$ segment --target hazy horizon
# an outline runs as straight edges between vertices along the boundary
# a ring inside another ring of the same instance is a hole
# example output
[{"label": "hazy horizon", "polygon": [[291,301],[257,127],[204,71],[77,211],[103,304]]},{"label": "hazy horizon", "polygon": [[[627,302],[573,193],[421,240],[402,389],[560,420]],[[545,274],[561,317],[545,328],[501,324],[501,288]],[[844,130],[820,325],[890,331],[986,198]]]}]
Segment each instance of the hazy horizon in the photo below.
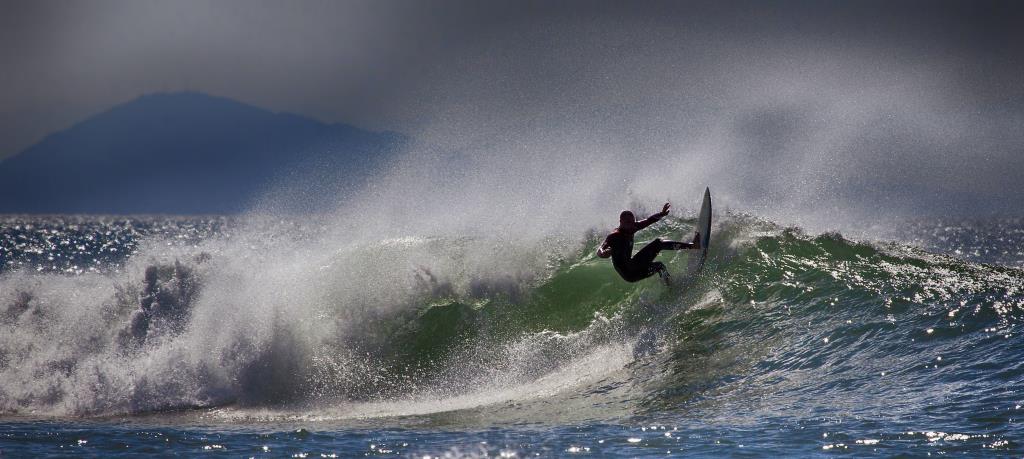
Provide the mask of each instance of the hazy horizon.
[{"label": "hazy horizon", "polygon": [[[556,164],[582,177],[631,183],[618,191],[656,195],[688,192],[712,183],[726,201],[755,212],[784,204],[796,213],[871,215],[879,204],[896,215],[957,213],[1002,214],[1017,211],[1024,170],[1024,31],[1019,27],[1024,9],[1012,2],[563,2],[206,2],[96,2],[8,2],[3,6],[0,58],[11,71],[0,75],[0,158],[14,153],[49,135],[120,103],[154,92],[194,91],[322,121],[404,133],[435,149],[464,152],[477,166],[506,164],[508,158],[521,158],[516,170],[557,181]],[[631,171],[618,171],[627,157]]]}]

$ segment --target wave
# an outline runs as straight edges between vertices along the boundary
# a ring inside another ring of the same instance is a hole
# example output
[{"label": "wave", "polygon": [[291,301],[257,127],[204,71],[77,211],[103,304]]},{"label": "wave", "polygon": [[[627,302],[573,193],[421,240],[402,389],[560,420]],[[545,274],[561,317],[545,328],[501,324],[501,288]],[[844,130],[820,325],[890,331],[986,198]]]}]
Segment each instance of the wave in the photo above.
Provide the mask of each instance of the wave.
[{"label": "wave", "polygon": [[[782,412],[816,405],[793,401],[823,399],[845,404],[844,391],[860,394],[846,409],[855,413],[887,405],[918,409],[934,397],[987,397],[997,404],[1008,396],[999,390],[1024,378],[1015,329],[1024,316],[1024,270],[963,261],[899,244],[850,241],[837,233],[814,235],[735,213],[718,221],[704,274],[686,287],[666,288],[654,280],[631,284],[620,281],[608,262],[592,256],[601,235],[592,231],[576,237],[545,237],[513,242],[488,236],[434,237],[407,236],[368,242],[350,241],[325,248],[318,233],[279,223],[187,245],[168,246],[163,238],[147,238],[120,271],[69,275],[15,271],[0,275],[0,413],[31,416],[100,416],[214,408],[199,412],[229,419],[291,418],[362,419],[453,412],[505,419],[607,419],[688,409]],[[670,219],[649,236],[670,237],[690,231],[693,221]],[[663,253],[661,257],[675,274],[686,271],[687,253]]]}]

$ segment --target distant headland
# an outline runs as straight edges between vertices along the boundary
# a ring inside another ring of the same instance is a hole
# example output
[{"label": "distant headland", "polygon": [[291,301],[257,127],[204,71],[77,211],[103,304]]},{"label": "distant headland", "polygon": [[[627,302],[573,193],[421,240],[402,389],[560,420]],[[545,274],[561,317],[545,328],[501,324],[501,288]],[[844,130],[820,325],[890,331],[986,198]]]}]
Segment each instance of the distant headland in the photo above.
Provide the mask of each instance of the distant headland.
[{"label": "distant headland", "polygon": [[341,124],[327,124],[294,114],[278,113],[224,98],[193,92],[148,94],[77,123],[0,162],[0,213],[207,214],[227,214],[245,211],[269,189],[307,180],[310,175],[316,175],[319,186],[339,190],[363,180],[367,172],[395,152],[407,139],[395,132],[372,132]]}]

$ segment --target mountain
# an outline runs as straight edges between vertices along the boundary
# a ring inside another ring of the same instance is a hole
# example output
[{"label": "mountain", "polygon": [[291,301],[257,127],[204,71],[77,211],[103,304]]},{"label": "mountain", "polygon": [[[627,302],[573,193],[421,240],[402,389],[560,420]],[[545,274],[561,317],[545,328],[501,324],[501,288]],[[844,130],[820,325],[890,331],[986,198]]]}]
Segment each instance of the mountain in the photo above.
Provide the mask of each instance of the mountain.
[{"label": "mountain", "polygon": [[376,133],[341,124],[327,124],[293,114],[277,113],[230,100],[197,93],[188,92],[146,95],[101,113],[53,135],[0,163],[0,213],[147,213],[198,214],[242,212],[270,190],[302,190],[295,195],[333,193],[359,183],[367,174],[401,146],[405,137],[391,132]]}]

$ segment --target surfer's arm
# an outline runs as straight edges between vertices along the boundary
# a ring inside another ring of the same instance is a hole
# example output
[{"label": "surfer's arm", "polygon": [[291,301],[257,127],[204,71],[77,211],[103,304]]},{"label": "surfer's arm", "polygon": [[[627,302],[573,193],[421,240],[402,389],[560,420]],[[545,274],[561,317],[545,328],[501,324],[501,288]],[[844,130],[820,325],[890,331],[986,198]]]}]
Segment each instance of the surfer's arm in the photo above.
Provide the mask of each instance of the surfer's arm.
[{"label": "surfer's arm", "polygon": [[662,211],[654,214],[645,219],[636,223],[636,228],[638,231],[645,228],[658,221],[662,218],[668,214],[670,207],[670,203],[665,203]]},{"label": "surfer's arm", "polygon": [[598,257],[603,258],[608,258],[612,255],[612,250],[607,238],[606,238],[604,242],[599,246],[596,253]]}]

